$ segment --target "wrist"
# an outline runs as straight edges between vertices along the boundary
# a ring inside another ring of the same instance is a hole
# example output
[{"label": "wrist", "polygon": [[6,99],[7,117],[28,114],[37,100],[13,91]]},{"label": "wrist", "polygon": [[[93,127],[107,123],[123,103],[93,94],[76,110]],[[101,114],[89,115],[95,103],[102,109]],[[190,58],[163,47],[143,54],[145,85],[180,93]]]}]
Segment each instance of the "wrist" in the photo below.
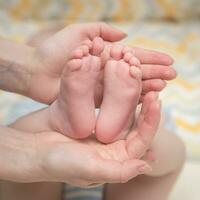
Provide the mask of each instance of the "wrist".
[{"label": "wrist", "polygon": [[32,70],[37,64],[37,62],[35,54],[35,49],[27,45],[21,44],[19,44],[6,40],[0,38],[0,89],[7,91],[21,94],[27,96],[28,91],[31,78],[32,74]]},{"label": "wrist", "polygon": [[[51,146],[51,142],[60,141],[60,137],[62,138],[64,137],[56,134],[50,130],[49,119],[49,108],[45,108],[27,115],[20,118],[12,124],[8,126],[13,129],[10,129],[16,132],[12,134],[17,137],[12,138],[6,143],[11,144],[13,140],[16,144],[14,147],[20,150],[19,154],[16,150],[16,156],[20,157],[18,160],[26,154],[28,159],[24,159],[23,162],[20,162],[20,167],[16,167],[14,164],[14,172],[15,168],[19,173],[20,177],[17,177],[16,181],[21,182],[34,182],[47,181],[54,180],[49,172],[52,167],[47,164],[49,159],[49,146]],[[13,180],[13,177],[19,176],[14,174],[11,176],[6,176],[6,180]],[[23,175],[26,177],[20,175],[20,170]],[[23,151],[19,149],[23,147]],[[8,170],[12,171],[13,169]],[[0,162],[1,164],[1,159]],[[1,174],[0,177],[1,179]]]},{"label": "wrist", "polygon": [[0,171],[0,177],[2,180],[6,180],[18,182],[34,182],[39,180],[40,176],[39,177],[40,173],[41,170],[39,160],[38,162],[36,147],[35,138],[34,134],[29,134],[10,128],[2,126],[0,126],[0,164],[1,162]]}]

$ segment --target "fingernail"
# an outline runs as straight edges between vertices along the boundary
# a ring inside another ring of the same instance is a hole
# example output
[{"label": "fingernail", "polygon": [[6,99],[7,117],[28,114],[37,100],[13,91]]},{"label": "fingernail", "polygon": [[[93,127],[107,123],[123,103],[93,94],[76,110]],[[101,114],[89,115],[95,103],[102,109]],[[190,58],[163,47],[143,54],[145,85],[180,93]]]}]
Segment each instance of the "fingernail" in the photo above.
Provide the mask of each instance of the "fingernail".
[{"label": "fingernail", "polygon": [[141,166],[138,168],[138,172],[141,174],[145,174],[151,172],[152,170],[152,169],[149,165],[145,164],[146,165]]},{"label": "fingernail", "polygon": [[170,56],[172,63],[174,63],[176,61]]},{"label": "fingernail", "polygon": [[167,82],[163,80],[162,79],[162,84],[163,84],[161,88],[159,89],[162,90],[167,86]]},{"label": "fingernail", "polygon": [[168,65],[172,65],[174,63],[174,59],[169,55],[166,56],[168,56],[167,61],[168,61]]},{"label": "fingernail", "polygon": [[125,38],[126,37],[129,35],[127,33],[123,33]]},{"label": "fingernail", "polygon": [[171,68],[165,72],[165,75],[167,79],[172,80],[172,79],[176,78],[177,74],[176,70],[172,68]]},{"label": "fingernail", "polygon": [[178,77],[177,76],[177,72],[174,68],[174,78]]}]

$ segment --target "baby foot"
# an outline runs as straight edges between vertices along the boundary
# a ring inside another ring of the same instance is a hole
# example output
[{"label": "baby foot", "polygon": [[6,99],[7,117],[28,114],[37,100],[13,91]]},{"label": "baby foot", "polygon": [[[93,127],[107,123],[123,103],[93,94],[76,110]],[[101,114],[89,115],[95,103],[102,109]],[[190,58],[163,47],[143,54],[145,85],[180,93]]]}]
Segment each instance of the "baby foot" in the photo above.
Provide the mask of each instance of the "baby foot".
[{"label": "baby foot", "polygon": [[88,41],[79,47],[72,53],[71,58],[67,63],[64,70],[61,80],[60,93],[57,100],[50,106],[51,112],[51,120],[54,129],[70,137],[79,139],[88,137],[91,134],[95,127],[96,119],[95,112],[94,93],[95,85],[97,81],[101,68],[100,58],[96,56],[100,55],[104,47],[103,40],[100,38],[96,38],[92,41]]},{"label": "baby foot", "polygon": [[140,70],[138,67],[140,63],[133,55],[131,52],[123,52],[123,47],[118,45],[113,45],[111,50],[110,55],[112,59],[107,62],[105,66],[104,73],[104,92],[103,101],[100,109],[100,113],[97,120],[96,131],[96,135],[97,139],[104,143],[110,143],[116,140],[123,139],[132,125],[133,118],[135,114],[136,109],[141,94],[142,84],[142,75]]}]

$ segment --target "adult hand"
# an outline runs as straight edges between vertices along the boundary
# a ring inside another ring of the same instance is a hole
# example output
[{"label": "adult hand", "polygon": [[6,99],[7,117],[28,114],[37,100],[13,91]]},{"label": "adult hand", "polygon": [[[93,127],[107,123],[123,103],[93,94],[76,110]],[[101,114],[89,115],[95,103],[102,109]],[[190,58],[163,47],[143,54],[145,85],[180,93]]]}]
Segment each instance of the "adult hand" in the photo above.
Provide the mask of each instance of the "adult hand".
[{"label": "adult hand", "polygon": [[[41,45],[37,46],[35,56],[39,61],[36,67],[32,67],[31,76],[31,80],[30,82],[27,96],[28,96],[38,101],[49,104],[53,102],[56,98],[59,91],[60,79],[63,68],[69,57],[71,51],[76,47],[86,40],[91,40],[96,37],[102,37],[105,41],[112,42],[118,41],[124,38],[126,35],[122,32],[104,23],[85,23],[83,24],[76,24],[70,25],[49,38],[41,43]],[[143,88],[144,94],[152,90],[159,91],[163,89],[166,83],[162,80],[169,80],[175,78],[176,72],[172,68],[167,66],[172,65],[173,61],[168,55],[161,53],[153,51],[146,50],[138,48],[131,48],[134,52],[135,56],[140,60],[142,64],[143,80]],[[96,99],[95,97],[97,107],[100,105],[102,97],[102,78],[100,77],[99,83],[96,88]]]},{"label": "adult hand", "polygon": [[[121,140],[111,144],[101,144],[93,138],[89,138],[84,140],[74,140],[56,132],[40,132],[27,134],[26,132],[18,131],[12,129],[6,130],[7,134],[10,132],[10,138],[3,136],[0,141],[0,149],[2,157],[0,157],[1,164],[2,162],[0,173],[2,179],[20,182],[30,182],[49,181],[64,182],[78,186],[85,187],[92,186],[97,184],[126,182],[139,174],[149,173],[151,169],[145,161],[137,159],[144,155],[151,143],[158,126],[160,118],[160,104],[156,96],[152,94],[148,94],[145,98],[140,114],[137,121],[137,125],[130,133],[127,139]],[[12,127],[18,128],[24,126],[28,125],[23,123],[26,122],[26,117],[22,117],[18,125],[17,121]],[[30,120],[32,114],[27,116]]]},{"label": "adult hand", "polygon": [[37,138],[39,148],[38,151],[40,155],[45,155],[44,170],[51,181],[59,177],[59,180],[78,186],[92,186],[97,184],[110,183],[121,183],[126,182],[131,179],[140,174],[150,173],[151,169],[144,161],[138,159],[145,155],[150,146],[158,127],[160,119],[160,103],[157,99],[157,96],[153,93],[149,93],[145,98],[138,118],[136,127],[133,128],[129,134],[127,139],[117,141],[111,144],[102,144],[92,138],[81,140],[76,140],[70,139],[60,134],[52,133],[51,135],[47,134],[37,134],[38,140]]},{"label": "adult hand", "polygon": [[114,42],[123,39],[126,35],[125,33],[104,23],[84,23],[82,24],[73,24],[68,26],[55,34],[46,40],[45,41],[41,41],[41,45],[37,46],[35,55],[37,60],[39,60],[38,65],[32,68],[31,77],[32,75],[31,82],[29,88],[29,92],[28,96],[40,102],[48,104],[52,103],[55,99],[59,91],[59,86],[61,75],[63,69],[65,64],[69,58],[71,51],[82,43],[86,40],[91,39],[91,40],[96,37],[102,37],[106,41]]}]

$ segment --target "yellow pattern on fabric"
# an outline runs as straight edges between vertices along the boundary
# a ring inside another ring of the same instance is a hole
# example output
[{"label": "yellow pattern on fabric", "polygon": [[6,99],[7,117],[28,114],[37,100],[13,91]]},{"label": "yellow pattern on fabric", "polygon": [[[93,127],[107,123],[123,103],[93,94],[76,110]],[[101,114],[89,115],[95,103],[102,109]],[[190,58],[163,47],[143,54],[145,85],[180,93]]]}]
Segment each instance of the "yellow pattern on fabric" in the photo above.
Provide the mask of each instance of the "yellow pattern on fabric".
[{"label": "yellow pattern on fabric", "polygon": [[130,8],[129,5],[130,7],[130,1],[128,0],[119,0],[116,7],[117,7],[117,9],[112,15],[112,19],[113,21],[117,21],[128,20],[127,17],[128,17],[128,13]]},{"label": "yellow pattern on fabric", "polygon": [[176,15],[176,10],[177,12],[176,7],[175,5],[179,2],[177,1],[179,0],[176,0],[176,4],[175,4],[173,0],[172,2],[169,0],[157,0],[158,2],[161,6],[164,11],[164,17],[165,15],[167,19],[173,19]]},{"label": "yellow pattern on fabric", "polygon": [[65,21],[71,20],[69,21],[74,21],[79,18],[80,15],[84,8],[83,2],[82,4],[80,0],[67,0],[66,3],[67,3],[69,7],[69,11],[66,13],[64,17]]},{"label": "yellow pattern on fabric", "polygon": [[98,13],[101,13],[101,8],[102,10],[101,3],[99,1],[89,0],[88,0],[88,4],[91,5],[93,5],[92,11],[91,8],[89,11],[91,12],[86,13],[87,15],[87,20],[90,21],[94,21],[94,17],[92,16],[94,16]]},{"label": "yellow pattern on fabric", "polygon": [[176,124],[182,128],[191,132],[194,134],[199,134],[200,132],[200,121],[194,124],[191,124],[185,120],[180,118],[177,118],[176,120]]},{"label": "yellow pattern on fabric", "polygon": [[28,11],[29,9],[29,13],[32,7],[32,1],[30,0],[19,0],[15,6],[16,7],[12,7],[10,10],[10,13],[13,18],[16,19],[20,19],[22,17],[23,13]]},{"label": "yellow pattern on fabric", "polygon": [[190,91],[191,90],[199,89],[200,87],[200,82],[198,83],[192,83],[183,79],[182,79],[178,77],[178,79],[177,77],[175,81],[174,79],[174,83],[182,87],[186,90]]}]

